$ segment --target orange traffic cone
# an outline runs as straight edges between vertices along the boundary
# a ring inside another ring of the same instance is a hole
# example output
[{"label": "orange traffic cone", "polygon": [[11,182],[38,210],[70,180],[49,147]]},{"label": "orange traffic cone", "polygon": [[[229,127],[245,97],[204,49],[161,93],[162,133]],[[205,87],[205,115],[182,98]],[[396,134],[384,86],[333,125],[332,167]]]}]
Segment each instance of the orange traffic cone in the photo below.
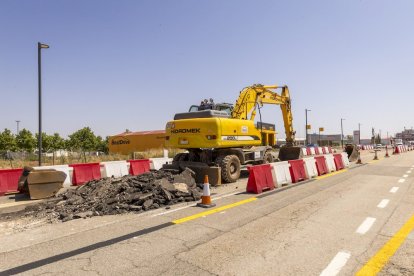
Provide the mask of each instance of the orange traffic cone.
[{"label": "orange traffic cone", "polygon": [[211,199],[210,190],[210,186],[208,178],[208,175],[205,175],[204,179],[203,194],[201,198],[201,203],[198,203],[197,206],[205,208],[210,208],[216,206],[216,204],[212,203]]},{"label": "orange traffic cone", "polygon": [[390,157],[388,152],[388,148],[386,144],[386,152],[385,157],[388,157],[386,158]]}]

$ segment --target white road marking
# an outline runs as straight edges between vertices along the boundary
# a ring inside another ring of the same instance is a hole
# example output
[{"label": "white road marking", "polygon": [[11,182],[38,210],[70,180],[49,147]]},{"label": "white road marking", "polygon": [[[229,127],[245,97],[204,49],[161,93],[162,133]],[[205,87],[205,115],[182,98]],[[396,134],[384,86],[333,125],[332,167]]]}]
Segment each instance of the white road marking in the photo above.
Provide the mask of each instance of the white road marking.
[{"label": "white road marking", "polygon": [[388,204],[390,200],[388,199],[384,199],[376,206],[379,208],[385,208]]},{"label": "white road marking", "polygon": [[409,174],[413,171],[409,170],[407,171],[405,172]]},{"label": "white road marking", "polygon": [[403,177],[406,178],[409,176],[406,174],[404,174]]},{"label": "white road marking", "polygon": [[358,233],[362,235],[368,232],[369,230],[373,225],[377,218],[367,217],[358,228],[356,231],[356,233]]},{"label": "white road marking", "polygon": [[392,193],[396,193],[398,191],[399,187],[392,187],[389,192]]},{"label": "white road marking", "polygon": [[339,251],[335,256],[326,268],[321,272],[320,276],[332,276],[337,275],[344,266],[345,266],[351,255],[349,252],[345,251]]},{"label": "white road marking", "polygon": [[400,179],[399,178],[398,183],[404,183],[405,181],[405,179]]}]

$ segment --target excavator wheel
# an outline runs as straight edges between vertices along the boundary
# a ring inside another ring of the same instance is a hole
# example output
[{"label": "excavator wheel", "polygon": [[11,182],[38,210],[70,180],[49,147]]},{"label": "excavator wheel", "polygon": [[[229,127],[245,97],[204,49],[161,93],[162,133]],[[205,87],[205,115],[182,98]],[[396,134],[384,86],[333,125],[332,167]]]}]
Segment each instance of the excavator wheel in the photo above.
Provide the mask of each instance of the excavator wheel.
[{"label": "excavator wheel", "polygon": [[230,183],[235,182],[239,179],[241,170],[241,164],[239,158],[235,155],[224,155],[226,156],[221,156],[217,157],[216,161],[217,165],[221,168],[221,172],[222,180],[227,183]]},{"label": "excavator wheel", "polygon": [[264,155],[263,162],[265,164],[274,162],[274,160],[273,156],[271,152],[267,151]]}]

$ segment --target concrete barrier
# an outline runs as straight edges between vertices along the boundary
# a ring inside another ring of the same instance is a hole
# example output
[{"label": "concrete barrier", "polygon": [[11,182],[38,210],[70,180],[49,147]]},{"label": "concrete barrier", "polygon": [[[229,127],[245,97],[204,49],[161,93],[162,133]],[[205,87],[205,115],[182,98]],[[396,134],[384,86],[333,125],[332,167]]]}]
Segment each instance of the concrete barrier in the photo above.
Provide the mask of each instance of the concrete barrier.
[{"label": "concrete barrier", "polygon": [[69,165],[53,165],[49,166],[43,166],[39,167],[39,166],[34,167],[33,166],[34,170],[38,170],[55,169],[53,170],[64,172],[66,175],[66,177],[63,183],[63,187],[70,187],[72,184],[71,176],[72,174],[73,168],[70,168]]},{"label": "concrete barrier", "polygon": [[303,158],[303,160],[305,164],[305,171],[308,179],[312,178],[318,176],[318,171],[316,166],[316,162],[314,158],[315,157],[306,157],[308,158]]},{"label": "concrete barrier", "polygon": [[100,164],[102,168],[103,166],[103,171],[102,176],[105,177],[121,177],[129,174],[128,170],[127,161],[123,160],[124,161],[115,161],[101,162]]},{"label": "concrete barrier", "polygon": [[160,170],[164,164],[172,164],[172,158],[168,158],[162,157],[164,158],[150,158],[151,164],[151,169],[156,170]]},{"label": "concrete barrier", "polygon": [[273,167],[274,173],[276,176],[276,181],[277,185],[281,185],[290,184],[292,183],[292,181],[289,168],[290,168],[290,163],[289,165],[288,161],[284,161],[280,162],[276,162],[272,163],[269,164]]},{"label": "concrete barrier", "polygon": [[349,157],[348,159],[348,154],[346,152],[342,152],[341,155],[342,155],[342,159],[343,163],[345,166],[345,167],[349,167],[350,166]]},{"label": "concrete barrier", "polygon": [[326,154],[325,156],[324,154],[327,166],[329,172],[332,172],[336,171],[336,167],[335,165],[334,158],[333,154]]}]

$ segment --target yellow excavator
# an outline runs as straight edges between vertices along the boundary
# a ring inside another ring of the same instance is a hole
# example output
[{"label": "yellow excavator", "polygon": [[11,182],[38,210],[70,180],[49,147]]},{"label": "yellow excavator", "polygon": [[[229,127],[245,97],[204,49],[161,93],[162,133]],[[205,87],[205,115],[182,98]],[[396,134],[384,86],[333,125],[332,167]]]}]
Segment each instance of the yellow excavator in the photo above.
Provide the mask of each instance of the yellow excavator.
[{"label": "yellow excavator", "polygon": [[[239,178],[242,165],[268,163],[278,160],[283,161],[287,160],[298,159],[300,154],[300,147],[295,146],[295,134],[292,123],[292,115],[290,94],[287,86],[268,86],[256,84],[245,88],[241,91],[235,105],[224,103],[215,104],[212,99],[202,101],[200,105],[191,106],[189,112],[175,114],[173,121],[169,121],[166,126],[166,147],[184,149],[189,152],[177,154],[174,158],[174,162],[197,162],[211,166],[217,166],[221,168],[221,179],[225,182],[234,182]],[[275,148],[275,126],[271,124],[266,124],[261,121],[260,107],[266,104],[280,105],[283,116],[287,144],[279,149],[279,156]],[[260,119],[256,126],[255,119],[258,111]],[[281,90],[280,95],[275,91]]]}]

